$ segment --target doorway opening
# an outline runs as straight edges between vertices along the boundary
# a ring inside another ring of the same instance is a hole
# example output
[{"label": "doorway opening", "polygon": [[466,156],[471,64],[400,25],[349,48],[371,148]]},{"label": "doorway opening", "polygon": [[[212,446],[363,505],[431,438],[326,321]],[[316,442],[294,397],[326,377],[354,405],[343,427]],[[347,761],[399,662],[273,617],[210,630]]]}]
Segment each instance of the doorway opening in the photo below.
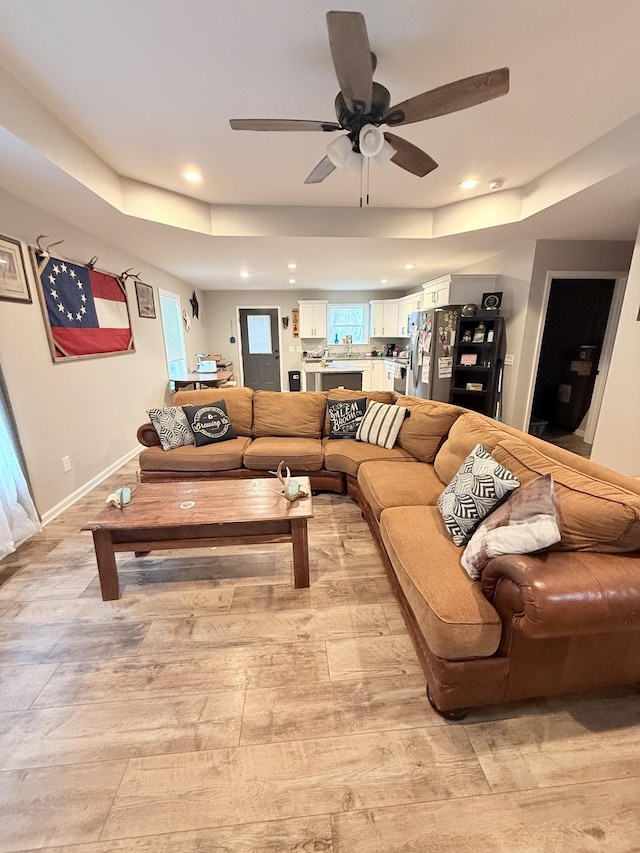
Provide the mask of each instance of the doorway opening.
[{"label": "doorway opening", "polygon": [[606,376],[600,377],[602,361],[608,361],[617,323],[612,311],[617,282],[615,278],[565,278],[553,276],[550,281],[547,306],[532,403],[529,431],[545,440],[587,457],[590,453],[602,395],[602,390],[594,400],[598,378],[606,382]]},{"label": "doorway opening", "polygon": [[239,308],[238,313],[238,324],[240,339],[240,351],[242,384],[255,390],[281,391],[280,336],[279,308]]}]

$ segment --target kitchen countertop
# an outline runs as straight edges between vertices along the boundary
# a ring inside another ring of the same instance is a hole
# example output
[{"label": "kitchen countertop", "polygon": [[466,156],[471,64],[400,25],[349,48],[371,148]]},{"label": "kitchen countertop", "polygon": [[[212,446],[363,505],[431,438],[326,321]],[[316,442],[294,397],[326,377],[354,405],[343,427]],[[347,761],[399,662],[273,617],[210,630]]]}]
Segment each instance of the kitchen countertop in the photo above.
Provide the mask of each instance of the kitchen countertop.
[{"label": "kitchen countertop", "polygon": [[302,366],[306,373],[363,373],[363,367],[358,367],[349,361],[336,360],[325,365],[321,361],[317,361],[309,363],[305,362]]}]

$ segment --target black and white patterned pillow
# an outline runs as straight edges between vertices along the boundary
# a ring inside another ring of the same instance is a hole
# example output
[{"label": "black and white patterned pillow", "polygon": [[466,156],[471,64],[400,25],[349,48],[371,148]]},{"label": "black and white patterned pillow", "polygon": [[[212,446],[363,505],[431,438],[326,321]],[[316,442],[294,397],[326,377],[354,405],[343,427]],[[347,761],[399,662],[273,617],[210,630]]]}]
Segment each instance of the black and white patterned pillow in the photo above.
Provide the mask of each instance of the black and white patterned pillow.
[{"label": "black and white patterned pillow", "polygon": [[181,446],[194,444],[194,437],[182,408],[173,406],[164,408],[154,408],[147,411],[151,422],[159,436],[162,448],[166,451]]},{"label": "black and white patterned pillow", "polygon": [[365,415],[361,421],[356,434],[356,439],[390,449],[394,446],[396,439],[405,417],[410,415],[408,408],[393,404],[385,404],[372,401],[369,404]]},{"label": "black and white patterned pillow", "polygon": [[520,485],[519,480],[510,472],[496,461],[482,444],[478,443],[438,499],[438,507],[455,544],[461,546],[467,542],[478,523],[493,510],[508,493]]}]

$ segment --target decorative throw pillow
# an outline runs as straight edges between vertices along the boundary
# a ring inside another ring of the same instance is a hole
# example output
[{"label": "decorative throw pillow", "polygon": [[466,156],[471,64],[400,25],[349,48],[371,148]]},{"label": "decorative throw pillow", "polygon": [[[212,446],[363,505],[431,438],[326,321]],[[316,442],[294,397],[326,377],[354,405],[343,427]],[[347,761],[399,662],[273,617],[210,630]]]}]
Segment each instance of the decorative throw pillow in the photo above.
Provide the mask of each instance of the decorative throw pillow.
[{"label": "decorative throw pillow", "polygon": [[438,506],[448,529],[456,545],[464,545],[481,519],[490,513],[505,496],[520,485],[519,480],[510,472],[496,461],[482,445],[478,443],[438,499]]},{"label": "decorative throw pillow", "polygon": [[194,437],[182,408],[173,406],[164,408],[154,408],[147,411],[151,422],[159,436],[162,448],[166,451],[181,446],[194,444]]},{"label": "decorative throw pillow", "polygon": [[367,397],[352,399],[328,399],[327,404],[331,430],[328,437],[332,439],[345,438],[355,438],[359,425],[366,412],[367,406]]},{"label": "decorative throw pillow", "polygon": [[196,447],[214,443],[234,439],[237,435],[232,426],[228,415],[225,400],[221,400],[199,406],[191,405],[182,406],[195,440]]},{"label": "decorative throw pillow", "polygon": [[526,554],[541,550],[559,542],[561,538],[558,515],[556,510],[554,486],[551,474],[545,474],[518,489],[480,523],[468,543],[461,560],[463,566],[472,579],[478,580],[486,564],[493,557],[505,554]]},{"label": "decorative throw pillow", "polygon": [[356,435],[356,440],[375,444],[391,450],[394,445],[404,419],[411,414],[408,408],[392,404],[378,403],[371,401],[358,427]]}]

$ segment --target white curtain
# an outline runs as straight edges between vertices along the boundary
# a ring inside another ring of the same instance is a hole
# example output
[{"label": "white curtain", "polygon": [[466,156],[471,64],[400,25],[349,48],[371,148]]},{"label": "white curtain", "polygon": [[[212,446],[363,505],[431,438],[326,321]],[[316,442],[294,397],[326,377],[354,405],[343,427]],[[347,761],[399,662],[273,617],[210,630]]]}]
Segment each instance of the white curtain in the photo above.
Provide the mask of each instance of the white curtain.
[{"label": "white curtain", "polygon": [[12,552],[23,542],[42,528],[22,470],[7,409],[0,389],[0,560]]}]

